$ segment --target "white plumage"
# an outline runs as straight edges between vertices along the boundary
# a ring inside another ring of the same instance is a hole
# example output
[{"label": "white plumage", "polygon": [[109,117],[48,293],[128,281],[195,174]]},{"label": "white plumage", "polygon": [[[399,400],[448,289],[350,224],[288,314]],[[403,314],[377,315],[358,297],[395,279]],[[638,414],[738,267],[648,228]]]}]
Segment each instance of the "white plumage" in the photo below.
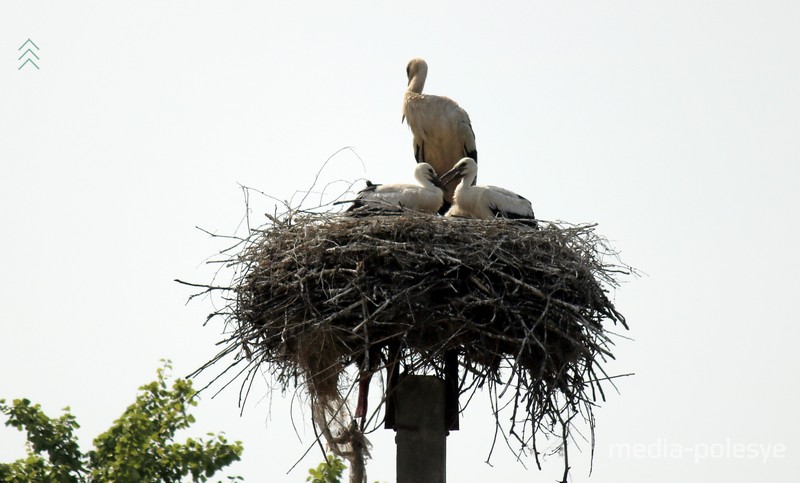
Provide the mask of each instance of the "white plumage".
[{"label": "white plumage", "polygon": [[449,171],[441,176],[441,182],[445,183],[457,179],[461,180],[455,190],[453,204],[445,216],[484,219],[489,219],[497,217],[535,219],[533,209],[530,201],[518,194],[506,189],[494,186],[472,186],[477,175],[477,164],[472,158],[463,158]]},{"label": "white plumage", "polygon": [[[414,58],[407,65],[408,86],[404,96],[403,119],[407,121],[413,135],[414,155],[417,161],[429,163],[439,176],[451,169],[461,158],[468,156],[477,161],[477,153],[474,134],[468,114],[452,99],[441,96],[422,94],[427,75],[428,67],[424,59]],[[445,200],[450,203],[456,183],[449,186],[445,185]]]},{"label": "white plumage", "polygon": [[437,175],[432,166],[426,163],[420,163],[415,166],[414,175],[420,185],[408,184],[373,184],[369,182],[366,188],[360,191],[355,201],[348,211],[365,206],[371,209],[394,211],[403,208],[432,213],[437,212],[443,203],[443,192]]}]

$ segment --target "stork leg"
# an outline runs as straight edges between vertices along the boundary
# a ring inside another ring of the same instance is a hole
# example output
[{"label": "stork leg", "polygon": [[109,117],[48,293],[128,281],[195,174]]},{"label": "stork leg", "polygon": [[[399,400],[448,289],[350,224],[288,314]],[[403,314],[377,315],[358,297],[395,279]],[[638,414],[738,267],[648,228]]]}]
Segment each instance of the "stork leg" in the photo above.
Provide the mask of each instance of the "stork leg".
[{"label": "stork leg", "polygon": [[361,370],[359,374],[359,386],[358,391],[357,404],[354,417],[357,418],[365,418],[367,413],[368,399],[369,386],[373,373],[368,369],[366,370]]},{"label": "stork leg", "polygon": [[365,352],[362,359],[359,362],[359,385],[356,408],[354,418],[362,418],[362,430],[366,421],[368,405],[368,395],[370,382],[375,371],[375,368],[379,366],[380,358],[380,350],[375,347],[369,347]]}]

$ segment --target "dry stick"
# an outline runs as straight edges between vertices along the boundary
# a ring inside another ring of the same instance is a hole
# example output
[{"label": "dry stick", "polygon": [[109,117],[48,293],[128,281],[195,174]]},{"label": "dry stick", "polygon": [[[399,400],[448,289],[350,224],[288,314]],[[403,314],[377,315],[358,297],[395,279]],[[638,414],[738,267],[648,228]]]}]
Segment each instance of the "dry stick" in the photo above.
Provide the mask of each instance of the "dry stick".
[{"label": "dry stick", "polygon": [[[514,452],[517,462],[523,466],[523,468],[527,469],[527,467],[521,459],[522,449],[517,453],[511,446],[509,439],[504,430],[500,426],[500,431],[503,436],[505,444],[513,454]],[[496,385],[492,384],[495,396],[496,401],[497,399],[497,390]],[[497,413],[499,414],[499,411],[503,409],[498,407]],[[508,433],[512,434],[513,429]]]},{"label": "dry stick", "polygon": [[[199,390],[198,389],[197,394],[202,392],[209,387],[223,376],[230,370],[237,365],[241,363],[241,359],[232,363],[219,374],[215,377],[208,383]],[[198,370],[187,377],[192,378],[199,374],[200,370]],[[231,383],[229,383],[224,386],[228,387],[226,386]],[[219,393],[218,391],[215,395]]]},{"label": "dry stick", "polygon": [[[254,373],[258,370],[258,364],[252,364],[252,368],[246,377],[244,382],[240,388],[239,395],[238,403],[240,408],[240,417],[243,416],[244,408],[248,397],[252,388],[253,382],[255,381],[255,377]],[[243,396],[242,391],[244,387],[244,383],[246,383],[248,378],[250,379],[250,383],[247,385],[247,389]]]},{"label": "dry stick", "polygon": [[566,421],[562,418],[560,410],[556,412],[559,421],[561,425],[562,433],[562,439],[564,459],[564,471],[561,483],[568,483],[568,474],[570,469],[569,462],[568,442],[569,432],[568,427],[573,416],[569,416]]},{"label": "dry stick", "polygon": [[215,290],[221,290],[226,291],[232,289],[229,287],[219,286],[215,286],[203,284],[195,284],[183,281],[179,279],[174,279],[174,281],[184,285],[200,288],[204,288],[204,291],[193,294],[188,298],[187,303],[197,297],[210,293]]},{"label": "dry stick", "polygon": [[492,412],[495,418],[495,432],[493,437],[491,446],[488,454],[485,463],[491,466],[490,459],[493,453],[497,439],[498,433],[500,429],[499,412],[495,410],[496,407],[495,400],[492,399],[491,394],[491,387],[490,390],[490,404],[492,408]]},{"label": "dry stick", "polygon": [[375,316],[402,297],[405,296],[416,288],[420,287],[424,284],[430,282],[424,277],[423,280],[413,286],[394,296],[390,299],[388,299],[377,309],[370,315],[365,315],[362,322],[354,328],[352,330],[353,333],[357,333],[362,327],[370,321],[374,320]]},{"label": "dry stick", "polygon": [[[250,367],[250,363],[247,363],[244,368],[226,383],[216,392],[211,396],[212,399],[221,393],[221,391],[230,385],[244,373]],[[243,359],[239,359],[229,366],[229,369],[240,363]],[[213,381],[204,387],[211,386],[209,385],[215,381]],[[213,379],[216,380],[217,378]]]},{"label": "dry stick", "polygon": [[[520,349],[512,367],[512,373],[516,372],[518,362],[522,356],[523,351],[527,346],[526,341],[532,338],[535,342],[542,350],[546,354],[546,349],[544,346],[533,333],[533,329],[539,325],[543,321],[549,306],[550,298],[548,297],[544,308],[540,316],[532,327],[526,328],[526,332],[524,340],[520,345]],[[499,397],[502,398],[509,387],[512,380],[510,377],[508,383],[504,388]],[[524,325],[524,323],[520,325]]]},{"label": "dry stick", "polygon": [[591,444],[590,463],[590,467],[589,476],[591,476],[593,469],[593,463],[595,452],[596,447],[595,428],[595,420],[593,412],[591,410],[587,411],[588,415],[586,418],[588,419],[590,428],[591,436]]},{"label": "dry stick", "polygon": [[315,425],[313,423],[313,415],[312,417],[312,427],[314,431],[315,437],[314,441],[306,450],[301,456],[289,469],[285,474],[289,474],[305,457],[314,447],[318,445],[322,453],[324,459],[327,461],[327,459],[325,451],[321,444],[320,435],[317,433]]}]

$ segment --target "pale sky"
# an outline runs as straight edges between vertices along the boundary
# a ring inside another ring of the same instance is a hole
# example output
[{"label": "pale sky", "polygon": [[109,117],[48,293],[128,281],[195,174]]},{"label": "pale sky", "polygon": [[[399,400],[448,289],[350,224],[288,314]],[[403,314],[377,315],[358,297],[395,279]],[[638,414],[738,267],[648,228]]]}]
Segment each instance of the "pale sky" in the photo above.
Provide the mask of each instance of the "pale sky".
[{"label": "pale sky", "polygon": [[[245,214],[240,183],[284,199],[309,186],[326,158],[345,146],[323,172],[323,180],[411,181],[414,163],[410,130],[400,121],[406,62],[417,55],[430,63],[426,92],[450,96],[470,113],[480,155],[480,182],[506,187],[529,197],[540,219],[593,223],[643,276],[629,279],[612,295],[632,328],[618,344],[612,373],[632,373],[597,411],[597,441],[593,473],[588,477],[589,444],[572,457],[574,482],[794,481],[800,471],[797,340],[800,335],[795,299],[800,291],[797,210],[800,205],[800,4],[793,1],[700,1],[521,2],[490,6],[488,2],[309,2],[201,1],[1,1],[0,8],[0,247],[4,256],[0,293],[0,398],[29,397],[55,417],[65,405],[78,417],[83,450],[133,401],[137,387],[153,379],[161,358],[173,359],[176,375],[186,375],[214,355],[222,323],[203,324],[212,300],[185,301],[191,292],[172,280],[209,281],[214,269],[203,262],[225,245],[194,227],[231,235]],[[285,473],[313,442],[308,413],[299,399],[273,391],[261,380],[240,418],[235,387],[201,401],[193,434],[222,430],[245,445],[244,459],[229,470],[251,481],[300,481],[323,457],[313,450],[289,476]],[[561,472],[560,458],[549,459],[540,473],[530,457],[523,468],[502,445],[486,465],[494,426],[485,398],[477,398],[448,442],[449,481],[553,481]],[[383,430],[370,436],[374,455],[367,468],[371,480],[394,481],[394,434]],[[0,427],[0,462],[22,456],[24,437],[14,429]],[[20,66],[18,47],[29,38],[38,45],[38,69]],[[252,215],[257,223],[270,203],[256,198]]]}]

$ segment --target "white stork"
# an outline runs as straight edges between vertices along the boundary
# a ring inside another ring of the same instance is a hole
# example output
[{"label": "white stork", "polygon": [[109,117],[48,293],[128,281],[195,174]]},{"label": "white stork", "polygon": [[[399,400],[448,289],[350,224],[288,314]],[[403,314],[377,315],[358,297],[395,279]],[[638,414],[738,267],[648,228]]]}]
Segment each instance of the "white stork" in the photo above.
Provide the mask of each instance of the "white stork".
[{"label": "white stork", "polygon": [[472,186],[477,176],[477,163],[472,159],[467,157],[462,159],[449,171],[441,176],[440,180],[443,184],[456,179],[462,179],[455,190],[453,205],[444,216],[484,219],[491,219],[496,217],[530,219],[536,219],[530,201],[518,194],[506,189],[494,186]]},{"label": "white stork", "polygon": [[[420,58],[414,58],[407,65],[408,86],[404,96],[403,117],[413,134],[414,155],[417,161],[429,163],[439,175],[451,169],[457,161],[466,156],[477,160],[475,137],[468,114],[452,99],[442,96],[422,94],[428,70],[426,62]],[[445,200],[447,204],[451,202],[456,183],[450,186],[445,186]]]},{"label": "white stork", "polygon": [[420,185],[408,184],[374,184],[368,181],[367,187],[359,192],[356,199],[347,211],[350,212],[362,207],[366,207],[371,210],[396,211],[403,208],[430,213],[436,213],[443,204],[443,191],[437,175],[432,166],[426,163],[420,163],[415,166],[414,175]]}]

